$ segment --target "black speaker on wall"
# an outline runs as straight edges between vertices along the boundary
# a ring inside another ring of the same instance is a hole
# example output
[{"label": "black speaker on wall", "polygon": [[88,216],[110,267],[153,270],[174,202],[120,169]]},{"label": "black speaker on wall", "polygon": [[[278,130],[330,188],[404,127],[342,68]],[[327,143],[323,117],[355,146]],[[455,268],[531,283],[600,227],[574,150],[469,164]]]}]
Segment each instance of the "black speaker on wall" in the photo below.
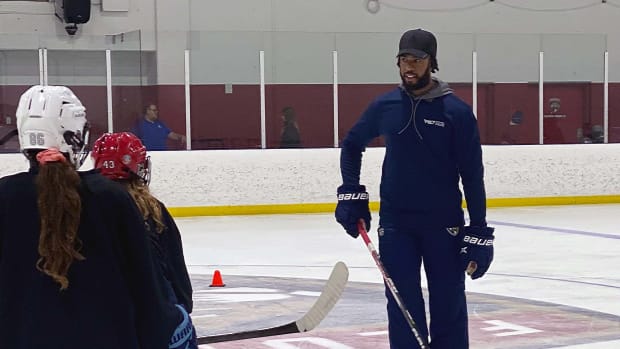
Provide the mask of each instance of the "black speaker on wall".
[{"label": "black speaker on wall", "polygon": [[55,12],[56,16],[66,23],[81,24],[86,23],[90,20],[91,0],[55,0]]}]

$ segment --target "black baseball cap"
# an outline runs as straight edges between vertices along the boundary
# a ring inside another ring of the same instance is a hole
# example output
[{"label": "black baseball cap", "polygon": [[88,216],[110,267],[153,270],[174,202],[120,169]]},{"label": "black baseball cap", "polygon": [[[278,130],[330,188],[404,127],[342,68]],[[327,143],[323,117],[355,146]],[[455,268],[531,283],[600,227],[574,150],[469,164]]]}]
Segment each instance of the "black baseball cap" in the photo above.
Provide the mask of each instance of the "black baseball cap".
[{"label": "black baseball cap", "polygon": [[401,56],[406,54],[410,54],[419,58],[425,58],[429,56],[436,57],[437,49],[437,42],[435,37],[431,32],[421,29],[413,29],[405,32],[401,37],[399,44],[399,51],[397,56]]}]

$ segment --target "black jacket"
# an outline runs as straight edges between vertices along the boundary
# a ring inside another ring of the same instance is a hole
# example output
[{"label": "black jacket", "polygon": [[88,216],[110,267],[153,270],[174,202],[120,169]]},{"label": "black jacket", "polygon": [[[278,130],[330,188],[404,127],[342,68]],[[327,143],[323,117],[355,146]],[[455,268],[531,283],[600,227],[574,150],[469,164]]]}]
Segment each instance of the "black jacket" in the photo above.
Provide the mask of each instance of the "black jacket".
[{"label": "black jacket", "polygon": [[192,287],[185,263],[180,233],[174,220],[163,203],[160,202],[160,207],[162,211],[163,221],[165,228],[163,232],[159,233],[157,231],[155,222],[150,218],[147,222],[149,234],[154,253],[153,254],[155,264],[158,265],[162,274],[165,279],[164,282],[168,282],[171,290],[166,289],[165,291],[172,291],[173,295],[168,295],[168,298],[175,299],[175,303],[183,305],[190,314],[193,308],[192,295]]},{"label": "black jacket", "polygon": [[301,146],[300,133],[298,127],[293,123],[286,123],[283,128],[281,137],[280,148],[300,148]]},{"label": "black jacket", "polygon": [[82,208],[78,236],[82,243],[81,253],[86,259],[72,264],[68,274],[69,288],[63,292],[53,279],[36,269],[40,225],[37,205],[36,170],[0,178],[0,348],[23,349],[45,348],[50,349],[134,349],[138,348],[165,349],[175,328],[181,319],[178,309],[168,303],[160,291],[148,243],[147,233],[141,216],[131,197],[121,186],[92,171],[80,173]]}]

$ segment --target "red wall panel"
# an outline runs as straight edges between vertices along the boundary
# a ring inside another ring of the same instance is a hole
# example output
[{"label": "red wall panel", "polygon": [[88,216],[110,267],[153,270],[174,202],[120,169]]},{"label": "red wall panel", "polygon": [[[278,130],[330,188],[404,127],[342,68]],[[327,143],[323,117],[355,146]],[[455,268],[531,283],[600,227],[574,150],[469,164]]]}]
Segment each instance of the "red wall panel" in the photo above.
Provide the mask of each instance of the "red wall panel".
[{"label": "red wall panel", "polygon": [[[226,93],[224,85],[191,85],[191,100],[193,149],[231,148],[242,149],[260,148],[260,87],[256,85],[232,85],[232,93]],[[478,86],[478,122],[483,144],[538,144],[538,83],[485,83]],[[333,147],[333,97],[332,84],[298,84],[294,85],[266,85],[266,124],[267,144],[269,148],[279,147],[282,108],[290,106],[295,109],[304,147]],[[603,123],[603,86],[599,83],[549,83],[545,84],[544,98],[545,128],[545,143],[576,143],[582,141],[577,134],[591,135],[593,127],[600,127]],[[113,92],[114,131],[131,130],[143,114],[144,107],[151,102],[159,106],[161,120],[177,133],[185,134],[185,94],[183,85],[164,85],[160,86],[114,86]],[[340,142],[367,107],[376,97],[394,88],[396,84],[340,84],[339,89],[339,124],[338,133]],[[107,130],[106,86],[69,86],[86,106],[93,140]],[[620,83],[610,83],[609,88],[609,142],[620,142]],[[19,97],[29,86],[0,86],[0,124],[4,124],[6,116],[14,117]],[[460,98],[471,104],[471,83],[452,83],[452,87]],[[559,109],[552,111],[551,99],[559,99]],[[514,123],[513,116],[518,111],[522,114],[521,123]],[[170,142],[171,149],[184,149],[183,145],[177,142]],[[382,146],[382,139],[377,139],[369,146]]]},{"label": "red wall panel", "polygon": [[[538,144],[538,84],[516,83],[505,83],[499,84],[488,83],[480,85],[486,96],[486,104],[479,103],[478,109],[483,110],[486,115],[485,128],[485,135],[483,138],[483,144]],[[517,115],[521,115],[521,120],[519,124]]]},{"label": "red wall panel", "polygon": [[[338,132],[340,144],[349,130],[366,109],[371,102],[379,96],[395,88],[395,84],[370,84],[366,85],[362,84],[339,84],[339,127]],[[368,146],[384,146],[383,139],[376,139]]]},{"label": "red wall panel", "polygon": [[610,83],[609,86],[609,137],[608,141],[618,143],[620,142],[620,83]]},{"label": "red wall panel", "polygon": [[260,148],[260,87],[256,85],[232,85],[232,93],[226,93],[224,85],[191,85],[191,94],[192,135],[193,139],[192,149],[209,149],[218,148],[239,149]]},{"label": "red wall panel", "polygon": [[581,83],[545,83],[544,90],[543,110],[544,112],[543,124],[544,129],[543,144],[578,143],[577,129],[581,127],[585,121],[589,119],[590,109],[590,97],[588,89],[589,84]]}]

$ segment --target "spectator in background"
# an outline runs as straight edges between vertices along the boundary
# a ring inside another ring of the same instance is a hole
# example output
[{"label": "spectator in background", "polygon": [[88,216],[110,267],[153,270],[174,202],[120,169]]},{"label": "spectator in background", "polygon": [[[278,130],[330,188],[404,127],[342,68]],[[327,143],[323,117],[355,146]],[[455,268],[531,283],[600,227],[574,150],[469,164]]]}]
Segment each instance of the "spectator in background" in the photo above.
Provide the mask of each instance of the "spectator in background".
[{"label": "spectator in background", "polygon": [[592,143],[604,143],[604,132],[603,127],[604,126],[596,124],[598,125],[593,125],[591,131]]},{"label": "spectator in background", "polygon": [[587,144],[596,143],[604,143],[604,138],[603,127],[600,125],[593,125],[589,122],[585,122],[582,127],[577,129],[577,139],[578,143],[583,143]]},{"label": "spectator in background", "polygon": [[185,144],[186,140],[186,136],[174,132],[166,126],[163,122],[159,120],[157,104],[149,104],[145,109],[145,113],[143,119],[139,121],[136,127],[133,131],[141,140],[146,147],[148,151],[157,150],[168,150],[167,141],[169,139]]},{"label": "spectator in background", "polygon": [[281,134],[280,148],[300,148],[301,146],[300,133],[298,125],[296,121],[296,117],[295,112],[293,108],[289,106],[282,109],[282,116],[283,124]]}]

